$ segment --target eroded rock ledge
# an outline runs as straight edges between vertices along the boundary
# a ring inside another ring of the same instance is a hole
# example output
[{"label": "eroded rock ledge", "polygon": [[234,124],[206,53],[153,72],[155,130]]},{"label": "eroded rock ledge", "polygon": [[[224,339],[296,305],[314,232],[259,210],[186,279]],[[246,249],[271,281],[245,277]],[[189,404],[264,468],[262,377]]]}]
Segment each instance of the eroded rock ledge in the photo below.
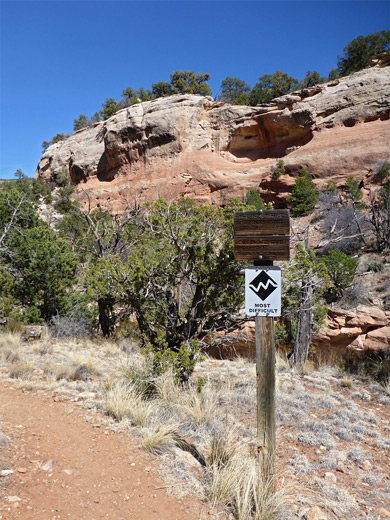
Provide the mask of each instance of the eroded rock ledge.
[{"label": "eroded rock ledge", "polygon": [[[360,175],[376,163],[388,159],[390,96],[390,67],[366,69],[348,77],[278,98],[268,104],[255,107],[233,106],[215,101],[211,98],[192,95],[177,95],[137,104],[120,111],[108,120],[74,133],[67,139],[48,148],[38,164],[36,175],[51,183],[58,169],[67,168],[74,183],[81,183],[80,200],[88,191],[94,204],[104,204],[113,211],[121,211],[126,199],[134,197],[149,199],[162,195],[167,197],[190,196],[201,202],[222,204],[230,198],[244,194],[248,188],[261,188],[263,193],[272,190],[270,172],[278,158],[283,158],[288,171],[294,175],[299,168],[307,168],[316,178],[317,182],[336,174],[336,181],[350,174]],[[274,198],[278,199],[276,186]]]}]

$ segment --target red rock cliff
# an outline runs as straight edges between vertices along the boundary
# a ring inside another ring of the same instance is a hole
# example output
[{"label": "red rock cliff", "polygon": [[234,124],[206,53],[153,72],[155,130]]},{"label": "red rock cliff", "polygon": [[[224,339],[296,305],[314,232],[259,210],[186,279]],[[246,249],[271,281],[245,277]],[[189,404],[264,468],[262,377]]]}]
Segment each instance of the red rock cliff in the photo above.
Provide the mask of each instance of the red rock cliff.
[{"label": "red rock cliff", "polygon": [[390,125],[388,120],[390,108],[390,67],[366,69],[347,77],[275,99],[271,103],[255,107],[233,106],[215,101],[211,98],[192,95],[177,95],[138,104],[122,110],[109,119],[77,132],[67,139],[48,148],[39,162],[36,176],[51,182],[56,171],[63,167],[68,169],[73,181],[81,184],[79,198],[86,203],[85,191],[89,193],[93,205],[102,204],[114,211],[120,211],[128,198],[137,197],[144,200],[163,196],[167,197],[188,196],[202,202],[221,204],[235,196],[242,196],[250,187],[259,189],[264,198],[282,204],[284,196],[290,189],[294,179],[283,176],[279,182],[272,181],[270,173],[278,158],[283,158],[287,170],[293,175],[300,168],[307,168],[319,186],[329,177],[341,184],[347,175],[353,175],[361,180],[370,168],[381,161],[389,160]]}]

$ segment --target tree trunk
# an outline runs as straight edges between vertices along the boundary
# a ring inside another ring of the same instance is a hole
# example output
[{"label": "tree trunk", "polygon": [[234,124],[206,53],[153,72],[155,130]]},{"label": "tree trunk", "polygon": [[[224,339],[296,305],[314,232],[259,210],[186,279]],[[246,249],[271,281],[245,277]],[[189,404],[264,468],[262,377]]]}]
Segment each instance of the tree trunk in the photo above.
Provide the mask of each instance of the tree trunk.
[{"label": "tree trunk", "polygon": [[303,279],[302,282],[301,293],[301,297],[298,315],[297,329],[294,347],[293,366],[299,364],[303,364],[306,362],[308,355],[308,350],[310,345],[311,339],[312,313],[312,298],[313,288],[309,279]]},{"label": "tree trunk", "polygon": [[99,323],[104,336],[107,337],[111,336],[113,332],[114,326],[113,308],[114,300],[111,298],[103,298],[98,300],[99,316]]}]

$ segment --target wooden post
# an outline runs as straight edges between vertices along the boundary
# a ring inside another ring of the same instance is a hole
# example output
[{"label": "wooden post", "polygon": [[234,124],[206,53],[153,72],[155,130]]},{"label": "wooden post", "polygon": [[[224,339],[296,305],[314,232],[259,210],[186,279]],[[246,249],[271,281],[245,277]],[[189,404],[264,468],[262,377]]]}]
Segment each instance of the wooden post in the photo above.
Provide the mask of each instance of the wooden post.
[{"label": "wooden post", "polygon": [[[275,350],[274,321],[274,317],[255,317],[256,357],[257,393],[257,447],[259,455],[259,461],[264,477],[273,488],[276,480],[275,456],[276,450],[275,404]],[[261,262],[256,261],[255,265],[260,263],[273,265],[273,262]]]},{"label": "wooden post", "polygon": [[[275,355],[274,318],[266,315],[256,317],[256,308],[261,306],[254,303],[253,309],[250,307],[246,308],[247,315],[255,316],[257,393],[257,445],[259,456],[259,466],[265,480],[273,491],[276,486],[275,456],[276,448],[275,411]],[[260,210],[254,211],[235,212],[234,217],[234,254],[235,260],[253,260],[255,266],[272,266],[274,260],[290,260],[290,219],[288,210]],[[256,289],[253,293],[258,294]]]}]

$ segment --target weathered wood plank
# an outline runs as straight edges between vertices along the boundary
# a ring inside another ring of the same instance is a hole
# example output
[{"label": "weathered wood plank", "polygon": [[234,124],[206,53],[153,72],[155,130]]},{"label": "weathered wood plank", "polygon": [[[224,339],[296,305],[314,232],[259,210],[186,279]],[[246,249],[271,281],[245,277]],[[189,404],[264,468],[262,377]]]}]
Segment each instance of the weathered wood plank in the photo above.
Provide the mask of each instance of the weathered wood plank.
[{"label": "weathered wood plank", "polygon": [[265,210],[263,211],[254,211],[236,212],[234,215],[234,255],[236,260],[290,260],[289,245],[290,223],[289,210]]},{"label": "weathered wood plank", "polygon": [[260,234],[265,235],[269,234],[274,235],[289,235],[290,231],[290,225],[289,210],[266,210],[262,212],[256,211],[235,212],[234,217],[234,230],[235,236],[242,235],[256,235]]},{"label": "weathered wood plank", "polygon": [[236,260],[258,260],[260,256],[262,260],[289,260],[290,258],[289,236],[277,235],[242,236],[234,236],[234,256]]}]

